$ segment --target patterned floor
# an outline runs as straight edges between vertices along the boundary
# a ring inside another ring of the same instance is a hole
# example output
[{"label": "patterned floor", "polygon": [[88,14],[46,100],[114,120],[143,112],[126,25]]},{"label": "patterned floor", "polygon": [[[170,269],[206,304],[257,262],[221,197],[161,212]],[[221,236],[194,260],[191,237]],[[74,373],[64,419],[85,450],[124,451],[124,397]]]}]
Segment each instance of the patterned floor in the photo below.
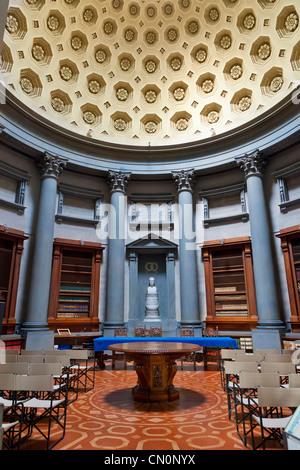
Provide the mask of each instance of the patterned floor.
[{"label": "patterned floor", "polygon": [[[178,370],[173,383],[180,392],[180,399],[174,402],[145,404],[136,402],[132,399],[132,388],[136,383],[136,373],[130,366],[128,371],[120,370],[112,370],[108,367],[103,371],[96,371],[96,380],[94,389],[86,393],[81,392],[77,400],[68,406],[67,429],[65,438],[55,446],[55,450],[112,450],[116,451],[133,450],[197,451],[202,450],[247,450],[236,433],[235,422],[228,419],[226,395],[221,386],[219,372],[215,370],[208,371],[198,370]],[[22,449],[35,450],[43,448],[43,440],[38,436],[32,436]]]},{"label": "patterned floor", "polygon": [[[180,399],[173,402],[147,404],[136,402],[132,399],[132,388],[136,383],[136,374],[134,370],[109,370],[109,366],[103,371],[96,371],[95,388],[87,393],[81,392],[77,400],[68,406],[67,427],[65,438],[55,446],[55,450],[185,450],[220,449],[224,450],[245,449],[236,433],[234,422],[228,420],[226,396],[220,384],[220,374],[217,370],[210,371],[178,370],[173,383],[180,392]],[[32,436],[22,449],[40,449],[43,443],[39,436]]]}]

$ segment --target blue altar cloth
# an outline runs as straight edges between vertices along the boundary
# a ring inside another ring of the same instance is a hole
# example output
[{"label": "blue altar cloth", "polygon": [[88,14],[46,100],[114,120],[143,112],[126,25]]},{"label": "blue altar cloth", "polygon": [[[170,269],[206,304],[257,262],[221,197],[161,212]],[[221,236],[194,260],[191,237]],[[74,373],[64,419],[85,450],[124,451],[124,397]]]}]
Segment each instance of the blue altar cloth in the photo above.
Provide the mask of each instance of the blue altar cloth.
[{"label": "blue altar cloth", "polygon": [[230,348],[238,349],[238,345],[235,339],[228,337],[101,337],[94,339],[94,351],[103,351],[107,350],[110,345],[118,343],[139,342],[147,341],[170,342],[177,342],[195,344],[202,347]]}]

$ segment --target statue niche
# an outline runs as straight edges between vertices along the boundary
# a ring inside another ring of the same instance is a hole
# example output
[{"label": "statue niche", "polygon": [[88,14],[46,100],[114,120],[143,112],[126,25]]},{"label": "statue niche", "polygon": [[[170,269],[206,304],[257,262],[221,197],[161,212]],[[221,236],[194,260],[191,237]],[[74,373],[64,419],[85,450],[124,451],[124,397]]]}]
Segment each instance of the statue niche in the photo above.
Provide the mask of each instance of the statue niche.
[{"label": "statue niche", "polygon": [[146,292],[145,299],[145,316],[144,320],[147,321],[161,321],[159,313],[159,298],[155,284],[155,280],[154,277],[150,277],[149,280],[149,285]]}]

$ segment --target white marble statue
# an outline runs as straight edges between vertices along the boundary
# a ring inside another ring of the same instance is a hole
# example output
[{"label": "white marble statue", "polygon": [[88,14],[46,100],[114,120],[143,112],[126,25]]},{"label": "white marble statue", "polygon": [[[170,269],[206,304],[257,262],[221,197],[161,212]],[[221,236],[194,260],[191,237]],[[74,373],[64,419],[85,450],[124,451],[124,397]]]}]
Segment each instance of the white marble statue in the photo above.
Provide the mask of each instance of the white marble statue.
[{"label": "white marble statue", "polygon": [[152,321],[160,321],[159,310],[159,299],[156,286],[155,285],[155,281],[154,277],[150,277],[149,280],[149,285],[146,292],[145,311],[145,316],[144,320],[147,321],[147,320]]}]

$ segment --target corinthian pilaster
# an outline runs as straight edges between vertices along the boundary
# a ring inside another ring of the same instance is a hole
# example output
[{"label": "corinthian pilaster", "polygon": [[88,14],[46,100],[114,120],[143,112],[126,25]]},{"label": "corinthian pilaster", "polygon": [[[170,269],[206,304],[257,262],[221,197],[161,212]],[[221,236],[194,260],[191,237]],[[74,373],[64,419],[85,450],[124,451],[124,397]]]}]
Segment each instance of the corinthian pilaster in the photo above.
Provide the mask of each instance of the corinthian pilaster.
[{"label": "corinthian pilaster", "polygon": [[67,159],[45,152],[41,158],[36,163],[41,175],[41,183],[38,210],[38,214],[34,237],[34,247],[32,265],[31,281],[29,293],[27,317],[22,329],[26,331],[35,330],[44,330],[48,328],[47,322],[52,263],[53,244],[56,204],[58,177],[66,166],[68,161]]},{"label": "corinthian pilaster", "polygon": [[247,154],[242,157],[236,159],[237,164],[238,164],[244,173],[246,179],[251,176],[258,176],[262,177],[265,169],[268,163],[268,162],[262,155],[258,149],[252,153]]},{"label": "corinthian pilaster", "polygon": [[256,151],[235,160],[244,173],[247,187],[250,226],[255,284],[256,299],[258,315],[258,328],[282,328],[283,324],[280,318],[280,311],[276,288],[275,271],[273,260],[271,243],[272,243],[271,231],[269,225],[269,214],[264,193],[264,183],[263,172],[267,165],[267,161],[264,159],[259,151]]},{"label": "corinthian pilaster", "polygon": [[107,284],[106,317],[104,325],[104,334],[117,326],[124,325],[124,287],[125,265],[125,255],[126,215],[127,211],[126,196],[126,189],[130,179],[130,173],[119,171],[109,171],[108,176],[108,184],[111,190],[109,230],[108,255]]},{"label": "corinthian pilaster", "polygon": [[172,174],[176,184],[177,184],[177,188],[178,192],[183,191],[188,191],[192,192],[195,182],[195,176],[193,168],[188,170],[181,170],[177,172],[172,172]]},{"label": "corinthian pilaster", "polygon": [[128,184],[130,179],[131,173],[127,172],[117,171],[109,171],[108,176],[108,184],[112,193],[113,192],[119,191],[125,193]]},{"label": "corinthian pilaster", "polygon": [[68,159],[54,155],[50,154],[49,152],[45,152],[41,158],[36,161],[36,165],[40,173],[42,178],[48,178],[46,177],[58,179],[63,170],[67,166]]},{"label": "corinthian pilaster", "polygon": [[193,189],[195,182],[195,175],[193,169],[189,169],[171,173],[177,186],[179,207],[179,250],[180,272],[180,289],[181,311],[181,322],[182,326],[188,326],[199,327],[201,323],[199,319],[197,270],[196,259],[196,248],[195,243],[193,197]]}]

